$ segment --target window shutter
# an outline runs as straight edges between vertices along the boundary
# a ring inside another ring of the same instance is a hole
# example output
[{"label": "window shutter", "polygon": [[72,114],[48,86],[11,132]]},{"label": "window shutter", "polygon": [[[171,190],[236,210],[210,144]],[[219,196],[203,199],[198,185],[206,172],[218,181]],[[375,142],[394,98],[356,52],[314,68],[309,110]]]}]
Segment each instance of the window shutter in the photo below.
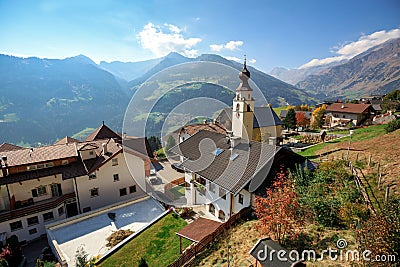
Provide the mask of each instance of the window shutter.
[{"label": "window shutter", "polygon": [[38,194],[37,189],[32,189],[32,197],[38,197]]}]

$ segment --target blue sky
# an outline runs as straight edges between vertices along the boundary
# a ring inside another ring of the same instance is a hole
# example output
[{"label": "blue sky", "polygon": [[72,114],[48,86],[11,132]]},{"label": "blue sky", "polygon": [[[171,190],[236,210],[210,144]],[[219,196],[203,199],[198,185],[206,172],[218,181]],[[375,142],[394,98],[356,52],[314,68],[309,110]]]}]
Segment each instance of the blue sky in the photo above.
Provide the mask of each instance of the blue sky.
[{"label": "blue sky", "polygon": [[327,63],[343,58],[349,58],[371,46],[391,38],[400,37],[400,0],[366,0],[360,1],[342,0],[232,1],[204,0],[200,1],[180,0],[113,1],[101,0],[94,1],[52,0],[0,0],[0,53],[22,56],[34,56],[50,58],[63,58],[83,54],[97,62],[103,61],[138,61],[162,56],[171,51],[176,51],[189,56],[194,56],[204,53],[215,53],[233,59],[243,59],[243,54],[247,54],[250,64],[265,71],[269,71],[274,67],[280,66],[294,68]]}]

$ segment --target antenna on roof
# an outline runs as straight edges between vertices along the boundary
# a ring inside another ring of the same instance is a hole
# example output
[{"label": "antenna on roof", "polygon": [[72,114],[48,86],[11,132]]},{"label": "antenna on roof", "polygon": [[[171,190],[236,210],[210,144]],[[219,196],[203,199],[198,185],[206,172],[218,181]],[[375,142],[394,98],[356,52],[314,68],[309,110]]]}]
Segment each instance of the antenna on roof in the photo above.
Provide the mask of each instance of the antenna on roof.
[{"label": "antenna on roof", "polygon": [[105,125],[104,121],[103,119],[102,123],[103,127]]}]

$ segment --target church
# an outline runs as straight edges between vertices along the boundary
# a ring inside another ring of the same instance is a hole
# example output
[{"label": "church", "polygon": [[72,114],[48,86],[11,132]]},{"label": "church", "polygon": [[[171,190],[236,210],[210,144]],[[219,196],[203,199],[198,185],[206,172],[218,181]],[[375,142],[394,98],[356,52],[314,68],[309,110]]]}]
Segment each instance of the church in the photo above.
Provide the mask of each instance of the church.
[{"label": "church", "polygon": [[[257,107],[254,107],[253,91],[249,84],[250,73],[247,68],[245,60],[243,70],[238,74],[241,81],[235,92],[235,96],[232,102],[231,117],[231,131],[224,132],[213,130],[208,127],[202,127],[187,138],[181,139],[179,144],[173,147],[168,151],[182,158],[182,166],[185,171],[185,182],[186,186],[185,195],[188,206],[195,205],[203,205],[205,213],[214,219],[224,222],[244,208],[252,206],[256,196],[265,196],[266,188],[271,185],[277,171],[281,168],[294,168],[296,164],[312,169],[314,167],[310,161],[286,148],[277,146],[275,142],[267,141],[277,137],[277,133],[268,140],[261,140],[256,138],[263,130],[266,134],[266,128],[272,126],[273,131],[280,131],[279,119],[270,107],[259,108],[263,111],[256,114]],[[271,126],[267,126],[266,120],[273,121]]]}]

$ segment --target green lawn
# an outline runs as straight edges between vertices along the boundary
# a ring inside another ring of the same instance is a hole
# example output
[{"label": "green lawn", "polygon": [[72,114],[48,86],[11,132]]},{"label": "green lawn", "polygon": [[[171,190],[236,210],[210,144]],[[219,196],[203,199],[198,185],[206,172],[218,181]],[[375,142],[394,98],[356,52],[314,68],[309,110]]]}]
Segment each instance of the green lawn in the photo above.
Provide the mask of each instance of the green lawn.
[{"label": "green lawn", "polygon": [[[385,125],[374,125],[376,126],[371,126],[364,128],[355,129],[353,134],[352,137],[352,142],[367,140],[374,138],[374,137],[386,134],[385,128],[384,130]],[[317,151],[330,144],[335,143],[343,142],[347,142],[349,141],[349,137],[343,137],[343,138],[329,142],[319,144],[312,147],[303,151],[298,153],[299,154],[306,157],[310,157],[315,156]],[[345,132],[340,132],[341,134],[345,133],[349,133],[349,131]]]},{"label": "green lawn", "polygon": [[[103,262],[100,266],[105,267],[128,266],[132,266],[136,267],[141,257],[145,259],[148,265],[152,267],[162,266],[166,266],[174,261],[180,256],[179,245],[179,238],[175,233],[188,224],[182,218],[174,218],[170,213],[138,236],[126,244]],[[190,245],[191,241],[182,238],[182,246],[185,248]]]}]

